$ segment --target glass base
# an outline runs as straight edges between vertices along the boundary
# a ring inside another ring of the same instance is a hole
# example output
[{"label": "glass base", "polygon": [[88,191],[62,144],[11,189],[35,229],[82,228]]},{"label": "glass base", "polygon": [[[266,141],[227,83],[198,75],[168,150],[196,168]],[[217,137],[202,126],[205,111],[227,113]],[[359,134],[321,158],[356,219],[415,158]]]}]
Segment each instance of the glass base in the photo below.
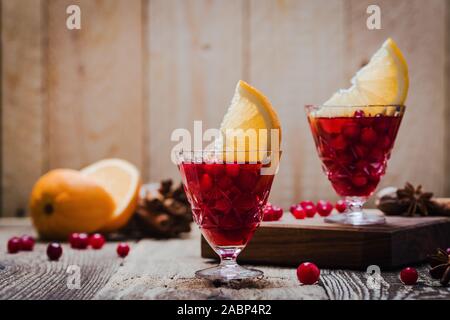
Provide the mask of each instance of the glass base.
[{"label": "glass base", "polygon": [[361,225],[371,225],[382,224],[386,223],[385,217],[377,214],[373,214],[363,212],[359,213],[350,213],[338,214],[332,215],[326,218],[325,217],[325,222],[332,223],[360,226]]},{"label": "glass base", "polygon": [[224,264],[220,264],[220,265],[206,269],[200,270],[195,273],[196,277],[205,279],[213,281],[223,281],[242,280],[246,279],[259,278],[263,276],[263,272],[259,270],[253,269],[249,269],[242,267],[237,264],[229,264],[231,265]]}]

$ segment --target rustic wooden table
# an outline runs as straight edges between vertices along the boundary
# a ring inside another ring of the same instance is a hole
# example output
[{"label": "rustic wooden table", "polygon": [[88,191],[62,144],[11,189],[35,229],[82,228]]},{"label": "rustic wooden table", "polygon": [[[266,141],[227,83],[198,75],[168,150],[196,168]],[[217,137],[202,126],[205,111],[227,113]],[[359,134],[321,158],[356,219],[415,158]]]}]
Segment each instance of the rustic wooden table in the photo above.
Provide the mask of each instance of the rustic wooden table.
[{"label": "rustic wooden table", "polygon": [[[49,262],[45,253],[46,247],[45,243],[37,243],[33,252],[22,252],[15,254],[6,254],[6,242],[12,235],[33,234],[29,219],[0,219],[0,243],[3,247],[0,251],[0,299],[7,299],[450,299],[450,289],[441,287],[438,282],[430,279],[424,265],[419,267],[420,277],[417,286],[404,286],[398,278],[398,272],[383,273],[379,289],[371,289],[367,286],[368,276],[365,272],[342,270],[322,270],[320,283],[312,286],[299,286],[294,268],[257,267],[264,271],[265,277],[260,280],[219,286],[193,277],[194,271],[213,265],[200,257],[200,233],[196,229],[183,239],[165,240],[145,240],[130,243],[131,247],[130,254],[124,259],[119,258],[115,251],[116,243],[109,243],[101,250],[72,250],[67,244],[63,245],[64,254],[58,262]],[[72,288],[66,284],[74,278],[68,270],[71,265],[80,266],[80,289]]]}]

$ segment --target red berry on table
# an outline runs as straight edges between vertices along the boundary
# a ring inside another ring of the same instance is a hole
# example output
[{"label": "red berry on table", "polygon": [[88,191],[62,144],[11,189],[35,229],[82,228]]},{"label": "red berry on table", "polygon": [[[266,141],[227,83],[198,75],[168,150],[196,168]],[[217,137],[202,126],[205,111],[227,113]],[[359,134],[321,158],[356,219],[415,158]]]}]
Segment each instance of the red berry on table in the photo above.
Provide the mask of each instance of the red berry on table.
[{"label": "red berry on table", "polygon": [[305,200],[307,201],[302,201],[298,204],[302,207],[305,208],[305,206],[311,205],[314,206],[314,202],[309,200]]},{"label": "red berry on table", "polygon": [[79,233],[78,236],[78,249],[86,249],[88,247],[89,243],[89,238],[88,234],[84,233]]},{"label": "red berry on table", "polygon": [[316,207],[317,206],[308,204],[309,205],[302,206],[303,210],[304,210],[307,217],[310,218],[314,217],[314,216],[316,213]]},{"label": "red berry on table", "polygon": [[34,247],[35,243],[35,239],[31,236],[28,235],[24,235],[20,238],[21,242],[21,250],[26,251],[32,251]]},{"label": "red berry on table", "polygon": [[317,203],[316,209],[319,214],[319,215],[325,217],[331,214],[332,210],[333,210],[333,206],[329,201],[321,200]]},{"label": "red berry on table", "polygon": [[450,247],[446,249],[447,254],[450,255]]},{"label": "red berry on table", "polygon": [[304,219],[306,216],[306,214],[303,208],[300,205],[296,205],[291,211],[292,215],[297,219]]},{"label": "red berry on table", "polygon": [[415,268],[407,267],[402,270],[400,274],[400,280],[406,285],[413,285],[417,283],[418,278],[418,274],[416,269]]},{"label": "red berry on table", "polygon": [[274,221],[276,221],[282,218],[283,214],[283,209],[280,207],[276,206],[272,206],[272,213]]},{"label": "red berry on table", "polygon": [[297,277],[299,281],[303,284],[307,285],[311,285],[316,283],[319,280],[320,272],[319,268],[313,263],[309,262],[307,262],[300,264],[300,265],[297,269]]},{"label": "red berry on table", "polygon": [[272,208],[267,206],[263,208],[263,221],[273,221],[273,215]]},{"label": "red berry on table", "polygon": [[79,233],[71,233],[68,240],[70,244],[71,248],[77,249],[79,246]]},{"label": "red berry on table", "polygon": [[119,243],[117,247],[117,253],[120,257],[125,258],[128,254],[130,250],[130,248],[127,243]]},{"label": "red berry on table", "polygon": [[276,221],[282,218],[283,212],[282,208],[275,206],[268,202],[264,207],[263,210],[263,221]]},{"label": "red berry on table", "polygon": [[8,253],[13,254],[19,252],[21,249],[21,239],[17,237],[12,237],[12,238],[8,240],[7,247]]},{"label": "red berry on table", "polygon": [[85,233],[72,233],[69,237],[69,242],[71,246],[71,248],[76,249],[85,249],[88,247],[89,243],[89,236]]},{"label": "red berry on table", "polygon": [[50,260],[54,261],[58,260],[61,256],[63,252],[61,245],[58,243],[49,243],[47,247],[47,255]]},{"label": "red berry on table", "polygon": [[95,233],[89,237],[89,242],[90,246],[94,249],[101,249],[105,243],[105,239],[103,235],[98,233]]},{"label": "red berry on table", "polygon": [[338,212],[341,213],[345,212],[346,208],[347,208],[346,204],[344,200],[338,200],[336,203],[335,207]]}]

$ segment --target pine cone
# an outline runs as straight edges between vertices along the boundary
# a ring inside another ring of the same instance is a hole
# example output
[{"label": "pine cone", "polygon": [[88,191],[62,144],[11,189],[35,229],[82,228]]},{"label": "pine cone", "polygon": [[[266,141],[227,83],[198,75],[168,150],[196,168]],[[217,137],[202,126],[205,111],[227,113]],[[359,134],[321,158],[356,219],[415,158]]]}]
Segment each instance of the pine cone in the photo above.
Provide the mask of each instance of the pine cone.
[{"label": "pine cone", "polygon": [[188,232],[191,230],[190,225],[192,221],[192,213],[181,183],[176,189],[171,188],[173,184],[172,180],[163,180],[160,184],[159,188],[150,188],[144,186],[137,210],[127,227],[123,230],[129,237],[140,238],[146,237],[163,238],[168,238],[179,237],[181,233]]}]

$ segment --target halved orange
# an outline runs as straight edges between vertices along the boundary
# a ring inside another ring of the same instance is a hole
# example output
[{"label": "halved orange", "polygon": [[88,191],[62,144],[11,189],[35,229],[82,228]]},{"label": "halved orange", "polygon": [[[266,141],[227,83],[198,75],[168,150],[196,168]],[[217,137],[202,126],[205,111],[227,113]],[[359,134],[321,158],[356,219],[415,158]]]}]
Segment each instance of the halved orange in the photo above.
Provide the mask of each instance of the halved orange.
[{"label": "halved orange", "polygon": [[125,226],[133,214],[137,206],[138,202],[139,191],[141,184],[139,171],[136,166],[124,160],[118,159],[105,159],[92,164],[80,171],[83,174],[93,179],[111,195],[116,205],[114,213],[110,219],[99,231],[104,232],[109,232],[117,230]]}]

